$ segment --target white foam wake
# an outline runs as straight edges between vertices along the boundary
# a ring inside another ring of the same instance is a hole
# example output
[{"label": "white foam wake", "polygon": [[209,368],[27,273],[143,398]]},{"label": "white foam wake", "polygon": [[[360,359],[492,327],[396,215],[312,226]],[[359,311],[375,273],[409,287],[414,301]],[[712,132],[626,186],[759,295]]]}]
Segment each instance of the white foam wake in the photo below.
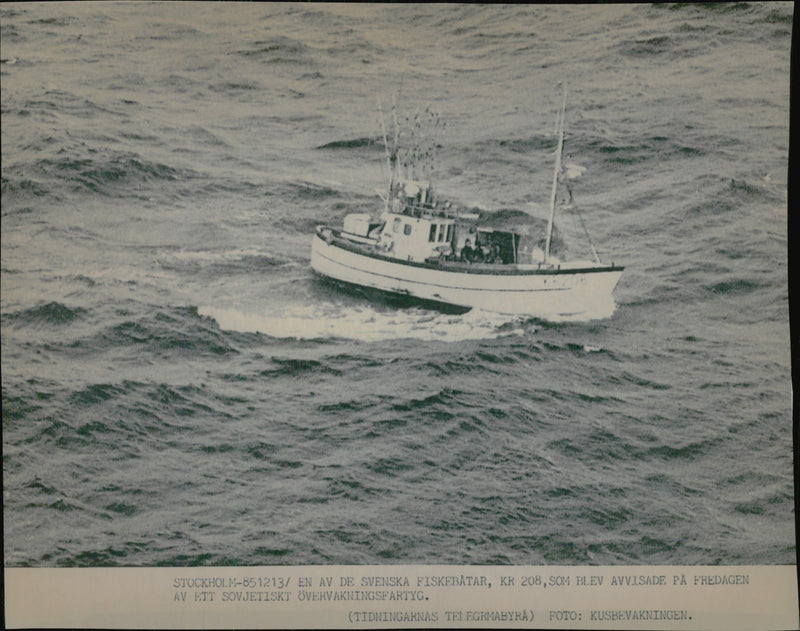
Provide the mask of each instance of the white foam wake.
[{"label": "white foam wake", "polygon": [[401,339],[435,340],[453,342],[474,339],[483,339],[523,333],[521,319],[512,316],[476,310],[459,315],[448,314],[422,309],[411,309],[380,311],[367,307],[349,307],[302,305],[264,313],[249,313],[235,309],[204,306],[197,308],[200,315],[212,317],[222,329],[243,332],[257,332],[278,338],[306,339],[343,338],[367,342]]}]

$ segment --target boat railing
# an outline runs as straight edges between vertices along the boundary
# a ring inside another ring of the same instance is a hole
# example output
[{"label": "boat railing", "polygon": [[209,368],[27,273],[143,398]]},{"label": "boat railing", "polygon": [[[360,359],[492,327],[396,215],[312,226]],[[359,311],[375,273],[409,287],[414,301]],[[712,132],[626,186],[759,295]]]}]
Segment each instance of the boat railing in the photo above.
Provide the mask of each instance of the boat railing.
[{"label": "boat railing", "polygon": [[425,203],[419,204],[407,204],[401,210],[391,211],[395,214],[397,214],[419,218],[435,218],[439,219],[443,218],[447,219],[456,217],[453,213],[449,212],[447,208],[440,206]]}]

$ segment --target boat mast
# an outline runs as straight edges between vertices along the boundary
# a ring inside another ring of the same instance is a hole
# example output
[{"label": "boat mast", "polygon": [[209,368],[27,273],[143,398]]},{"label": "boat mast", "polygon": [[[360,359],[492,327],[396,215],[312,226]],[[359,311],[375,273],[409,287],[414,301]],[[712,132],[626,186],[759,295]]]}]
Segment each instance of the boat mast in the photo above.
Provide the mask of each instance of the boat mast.
[{"label": "boat mast", "polygon": [[394,171],[392,167],[392,163],[384,120],[382,105],[379,97],[377,97],[380,116],[380,122],[383,138],[384,147],[386,156],[387,164],[389,171],[389,181],[388,190],[385,201],[385,207],[384,212],[388,211],[390,198],[392,194],[392,190],[394,185]]},{"label": "boat mast", "polygon": [[561,170],[561,163],[564,135],[564,126],[565,110],[567,94],[567,86],[565,82],[564,87],[563,98],[558,126],[558,142],[555,166],[551,192],[550,209],[546,237],[546,243],[544,261],[545,265],[549,263],[550,251],[552,232],[555,210],[555,202],[559,175]]},{"label": "boat mast", "polygon": [[397,113],[396,95],[393,93],[392,100],[392,113],[394,128],[394,143],[392,153],[394,157],[397,179],[399,182],[404,180],[404,176],[399,159],[399,142],[400,130]]}]

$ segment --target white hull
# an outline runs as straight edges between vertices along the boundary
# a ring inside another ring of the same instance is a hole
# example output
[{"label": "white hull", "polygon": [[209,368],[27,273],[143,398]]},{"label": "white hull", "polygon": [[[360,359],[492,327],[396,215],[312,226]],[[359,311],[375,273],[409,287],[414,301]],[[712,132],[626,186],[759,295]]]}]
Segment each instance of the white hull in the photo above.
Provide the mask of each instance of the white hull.
[{"label": "white hull", "polygon": [[367,255],[328,242],[315,233],[312,244],[311,266],[319,274],[340,281],[396,294],[458,306],[512,314],[520,314],[550,319],[601,318],[610,316],[614,310],[613,291],[623,272],[621,267],[588,265],[580,268],[555,270],[522,269],[516,266],[497,266],[494,272],[478,265],[472,270],[447,270],[431,264],[413,264],[384,257]]}]

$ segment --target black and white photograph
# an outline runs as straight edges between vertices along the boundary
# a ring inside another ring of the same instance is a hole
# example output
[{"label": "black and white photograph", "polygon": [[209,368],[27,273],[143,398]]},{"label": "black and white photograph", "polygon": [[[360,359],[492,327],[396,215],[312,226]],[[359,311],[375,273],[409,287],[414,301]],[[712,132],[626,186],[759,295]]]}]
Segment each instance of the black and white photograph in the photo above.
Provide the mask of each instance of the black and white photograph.
[{"label": "black and white photograph", "polygon": [[[576,4],[5,2],[0,7],[2,154],[1,314],[4,567],[9,568],[185,568],[343,566],[720,566],[792,566],[796,563],[788,277],[788,191],[790,60],[794,6],[791,2]],[[529,609],[539,626],[555,626],[537,608]]]}]

